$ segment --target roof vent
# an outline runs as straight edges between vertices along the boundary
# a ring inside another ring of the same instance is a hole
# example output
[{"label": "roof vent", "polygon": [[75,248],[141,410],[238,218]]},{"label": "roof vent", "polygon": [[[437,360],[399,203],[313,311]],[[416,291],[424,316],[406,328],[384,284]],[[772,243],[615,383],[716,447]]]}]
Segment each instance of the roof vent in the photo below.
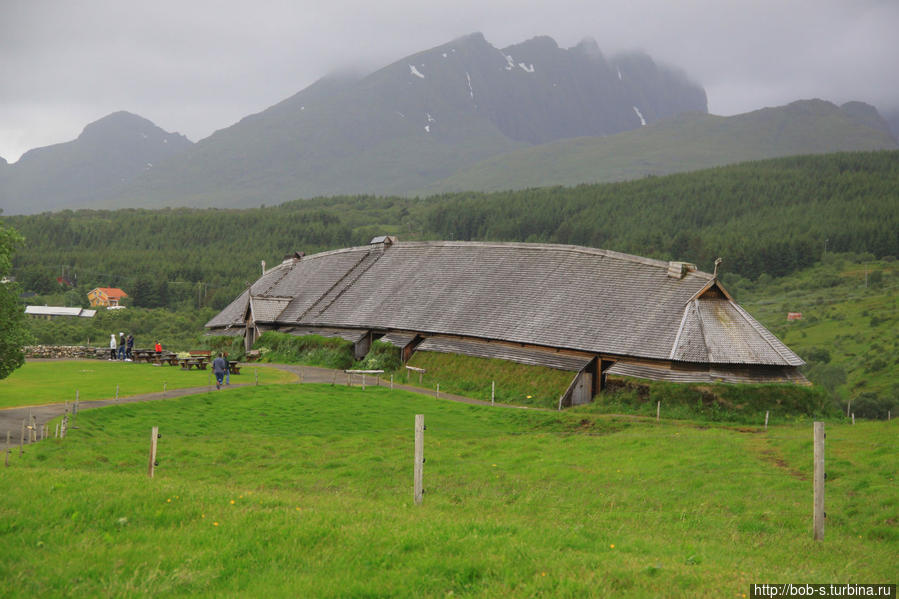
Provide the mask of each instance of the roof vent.
[{"label": "roof vent", "polygon": [[283,257],[282,264],[292,261],[297,261],[301,259],[301,258],[305,256],[305,252],[298,251],[291,254],[287,254]]},{"label": "roof vent", "polygon": [[388,246],[398,241],[398,239],[394,236],[386,235],[378,236],[371,239],[370,245],[383,244],[384,246]]},{"label": "roof vent", "polygon": [[667,276],[671,278],[681,279],[689,272],[697,271],[697,267],[695,264],[677,261],[669,261],[668,265]]}]

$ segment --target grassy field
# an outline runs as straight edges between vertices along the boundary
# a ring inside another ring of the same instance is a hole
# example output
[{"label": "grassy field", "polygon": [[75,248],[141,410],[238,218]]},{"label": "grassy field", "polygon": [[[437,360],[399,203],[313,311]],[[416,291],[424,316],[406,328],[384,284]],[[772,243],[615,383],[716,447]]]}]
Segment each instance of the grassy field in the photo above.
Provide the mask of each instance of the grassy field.
[{"label": "grassy field", "polygon": [[[4,596],[541,597],[742,597],[752,582],[896,582],[899,577],[899,496],[896,479],[899,451],[896,421],[827,425],[827,528],[824,542],[811,540],[811,422],[760,430],[595,414],[588,410],[528,411],[466,405],[384,388],[359,389],[321,385],[270,385],[85,411],[67,439],[41,442],[0,470],[0,547]],[[424,504],[412,502],[413,414],[425,414]],[[160,426],[159,465],[152,481],[146,475],[150,427]]]},{"label": "grassy field", "polygon": [[[31,361],[13,372],[8,378],[0,380],[0,408],[47,404],[74,401],[77,389],[80,401],[115,398],[118,384],[120,398],[147,393],[161,392],[164,387],[170,390],[215,385],[211,370],[183,370],[179,367],[161,366],[140,363],[97,360],[47,361]],[[243,368],[242,374],[232,376],[232,383],[255,383],[254,369],[258,372],[260,384],[283,382],[295,378],[291,374],[269,367]]]}]

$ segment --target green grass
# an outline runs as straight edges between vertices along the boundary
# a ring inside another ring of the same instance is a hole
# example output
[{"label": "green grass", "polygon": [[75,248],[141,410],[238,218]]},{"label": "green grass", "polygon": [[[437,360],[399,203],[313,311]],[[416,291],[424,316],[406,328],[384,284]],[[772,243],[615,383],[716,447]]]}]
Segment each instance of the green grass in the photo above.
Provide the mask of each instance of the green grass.
[{"label": "green grass", "polygon": [[495,382],[494,400],[498,402],[533,407],[556,408],[560,397],[572,382],[576,373],[539,366],[527,365],[501,360],[435,352],[422,351],[415,353],[409,361],[408,365],[426,370],[420,384],[418,373],[412,372],[405,374],[398,381],[434,390],[439,382],[441,391],[487,401],[491,400],[491,383]]},{"label": "green grass", "polygon": [[[811,425],[773,426],[767,433],[593,414],[580,408],[560,413],[471,406],[388,389],[304,385],[258,387],[86,411],[67,439],[38,443],[1,470],[0,541],[5,550],[0,566],[5,596],[390,597],[605,597],[609,596],[740,597],[752,581],[896,581],[899,550],[896,423],[828,424],[827,527],[823,543],[811,541]],[[421,507],[412,503],[412,432],[415,413],[425,414],[425,497]],[[159,425],[159,466],[153,481],[146,477],[149,430]]]},{"label": "green grass", "polygon": [[[210,370],[183,370],[179,367],[99,360],[72,360],[47,362],[33,361],[16,370],[7,378],[0,381],[0,408],[47,404],[74,401],[77,390],[80,401],[115,398],[117,384],[120,398],[147,393],[162,392],[164,387],[169,390],[198,387],[215,383]],[[254,368],[258,373],[260,384],[285,382],[294,378],[292,374],[269,367],[244,367],[241,374],[231,376],[232,383],[255,382]]]}]

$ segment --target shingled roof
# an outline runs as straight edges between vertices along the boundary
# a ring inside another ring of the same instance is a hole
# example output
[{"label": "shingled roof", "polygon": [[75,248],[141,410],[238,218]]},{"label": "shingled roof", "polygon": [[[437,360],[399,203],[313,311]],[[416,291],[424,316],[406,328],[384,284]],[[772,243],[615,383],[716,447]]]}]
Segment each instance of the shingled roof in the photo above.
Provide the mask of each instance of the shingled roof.
[{"label": "shingled roof", "polygon": [[342,249],[289,260],[270,270],[205,326],[211,329],[245,326],[248,306],[255,321],[278,325],[408,332],[492,340],[617,356],[683,362],[780,366],[798,366],[804,362],[734,302],[713,275],[666,262],[599,249],[564,245],[474,242],[392,242]]}]

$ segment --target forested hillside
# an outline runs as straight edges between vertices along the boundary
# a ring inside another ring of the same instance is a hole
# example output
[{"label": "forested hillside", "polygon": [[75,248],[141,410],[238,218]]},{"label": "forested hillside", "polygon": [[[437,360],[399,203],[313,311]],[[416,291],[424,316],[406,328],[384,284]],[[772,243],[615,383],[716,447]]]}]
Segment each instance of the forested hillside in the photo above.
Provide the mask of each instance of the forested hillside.
[{"label": "forested hillside", "polygon": [[[826,252],[867,252],[879,257],[899,254],[899,151],[885,151],[785,158],[623,183],[534,189],[515,192],[445,194],[424,199],[362,196],[324,198],[246,210],[185,209],[60,212],[7,218],[26,238],[26,245],[15,255],[13,272],[26,291],[67,294],[59,299],[71,305],[84,302],[86,291],[97,285],[123,287],[137,307],[222,307],[259,274],[261,259],[273,266],[291,251],[313,252],[369,242],[372,236],[391,233],[403,239],[507,240],[585,245],[659,258],[691,261],[710,271],[715,257],[722,257],[725,274],[754,280],[763,273],[780,277],[817,262]],[[77,286],[73,288],[56,283],[61,276]]]}]

